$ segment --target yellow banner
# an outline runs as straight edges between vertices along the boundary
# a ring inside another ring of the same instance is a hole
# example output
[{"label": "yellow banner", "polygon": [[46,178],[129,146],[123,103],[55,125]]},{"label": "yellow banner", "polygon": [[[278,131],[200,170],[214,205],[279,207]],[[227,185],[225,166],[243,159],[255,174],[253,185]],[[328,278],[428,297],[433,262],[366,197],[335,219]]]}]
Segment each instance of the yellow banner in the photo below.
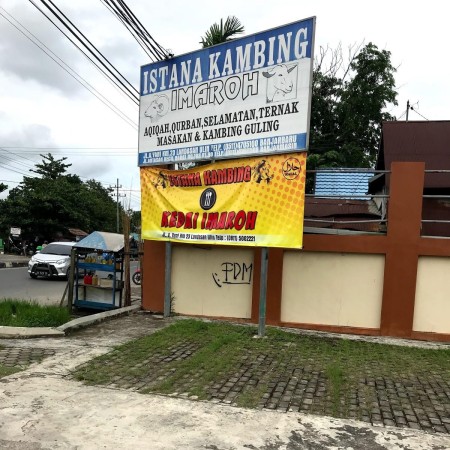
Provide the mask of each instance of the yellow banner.
[{"label": "yellow banner", "polygon": [[171,171],[153,167],[141,167],[142,213],[142,239],[223,245],[298,248],[302,247],[305,184],[306,152],[292,154],[276,155],[228,160],[182,171]]}]

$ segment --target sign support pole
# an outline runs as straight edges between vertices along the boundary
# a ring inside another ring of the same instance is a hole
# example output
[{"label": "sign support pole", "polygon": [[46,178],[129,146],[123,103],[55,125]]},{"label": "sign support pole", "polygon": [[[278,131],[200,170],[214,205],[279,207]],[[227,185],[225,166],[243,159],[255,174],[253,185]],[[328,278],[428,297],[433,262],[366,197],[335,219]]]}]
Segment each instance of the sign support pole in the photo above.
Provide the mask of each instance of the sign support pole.
[{"label": "sign support pole", "polygon": [[259,312],[259,316],[258,337],[265,337],[266,308],[267,286],[267,279],[268,257],[268,247],[262,247],[261,252],[261,264],[260,287]]},{"label": "sign support pole", "polygon": [[164,318],[170,317],[171,313],[171,269],[172,263],[171,265],[172,253],[172,246],[170,241],[165,242],[165,284],[164,307]]}]

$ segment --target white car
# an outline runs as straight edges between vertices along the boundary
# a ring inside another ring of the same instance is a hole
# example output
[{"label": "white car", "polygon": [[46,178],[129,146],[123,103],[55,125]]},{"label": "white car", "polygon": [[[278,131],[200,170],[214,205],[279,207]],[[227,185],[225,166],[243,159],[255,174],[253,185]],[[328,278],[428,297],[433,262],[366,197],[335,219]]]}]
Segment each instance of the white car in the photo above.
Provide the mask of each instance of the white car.
[{"label": "white car", "polygon": [[48,278],[53,277],[62,277],[67,278],[70,270],[71,251],[75,242],[52,242],[46,246],[39,252],[32,256],[28,264],[28,272],[31,278],[44,277]]}]

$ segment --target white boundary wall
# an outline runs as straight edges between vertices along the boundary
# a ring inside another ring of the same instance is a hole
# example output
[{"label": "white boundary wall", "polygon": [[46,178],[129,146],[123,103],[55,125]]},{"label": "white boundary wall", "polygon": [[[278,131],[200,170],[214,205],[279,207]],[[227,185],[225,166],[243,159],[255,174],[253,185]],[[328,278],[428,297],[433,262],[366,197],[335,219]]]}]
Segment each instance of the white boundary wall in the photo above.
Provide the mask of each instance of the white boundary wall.
[{"label": "white boundary wall", "polygon": [[204,248],[180,245],[173,247],[172,256],[172,291],[174,295],[174,312],[181,314],[236,318],[251,318],[253,271],[253,249]]},{"label": "white boundary wall", "polygon": [[329,253],[291,252],[287,251],[284,255],[281,318],[282,322],[368,328],[380,328],[380,323],[383,287],[384,267],[385,255],[373,255]]},{"label": "white boundary wall", "polygon": [[413,331],[443,333],[450,333],[450,258],[446,257],[433,257],[423,256],[419,257],[416,287],[416,294],[413,327]]}]

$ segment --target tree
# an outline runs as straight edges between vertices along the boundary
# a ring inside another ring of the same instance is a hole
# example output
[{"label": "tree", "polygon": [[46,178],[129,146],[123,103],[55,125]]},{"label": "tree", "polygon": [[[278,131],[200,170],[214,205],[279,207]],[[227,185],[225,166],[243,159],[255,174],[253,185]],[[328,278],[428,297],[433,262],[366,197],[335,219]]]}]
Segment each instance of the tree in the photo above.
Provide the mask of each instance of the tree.
[{"label": "tree", "polygon": [[[370,167],[374,165],[380,143],[382,122],[395,119],[386,110],[389,104],[397,105],[394,74],[396,70],[391,61],[391,53],[386,50],[380,50],[372,42],[366,45],[350,46],[345,59],[341,43],[334,51],[328,47],[319,49],[319,54],[315,61],[313,77],[309,151],[307,166],[309,170],[323,167]],[[210,27],[201,41],[203,48],[230,40],[234,35],[243,32],[244,28],[236,17],[230,15],[225,22],[216,23]]]},{"label": "tree", "polygon": [[229,16],[226,20],[224,25],[222,18],[220,21],[220,26],[218,23],[214,23],[205,33],[205,36],[201,38],[200,44],[205,48],[232,40],[234,35],[244,33],[244,28],[237,17],[233,16]]},{"label": "tree", "polygon": [[[396,70],[392,65],[389,51],[378,49],[374,44],[370,43],[361,48],[349,48],[349,63],[345,68],[341,47],[334,51],[321,49],[314,68],[313,79],[310,137],[308,168],[313,169],[320,167],[372,167],[375,161],[380,141],[382,122],[395,119],[385,109],[390,104],[397,105],[394,74]],[[324,60],[331,53],[329,66],[325,67]]]},{"label": "tree", "polygon": [[115,231],[116,223],[116,204],[110,196],[110,190],[101,186],[99,182],[92,180],[84,182],[76,175],[66,173],[67,169],[71,164],[65,164],[66,157],[58,160],[50,154],[42,155],[42,163],[36,165],[36,169],[30,169],[40,177],[24,177],[20,185],[10,191],[8,198],[0,202],[0,229],[7,230],[12,225],[21,226],[22,234],[26,240],[37,236],[43,239],[52,239],[58,235],[66,233],[67,228],[79,228],[89,232],[96,230]]},{"label": "tree", "polygon": [[55,158],[49,153],[46,155],[40,155],[43,159],[42,164],[36,164],[36,170],[30,168],[30,171],[40,175],[45,178],[55,179],[63,175],[72,164],[64,164],[64,162],[68,157],[64,157],[59,160],[55,160]]},{"label": "tree", "polygon": [[7,188],[8,190],[8,186],[3,183],[0,182],[0,193],[6,190]]}]

